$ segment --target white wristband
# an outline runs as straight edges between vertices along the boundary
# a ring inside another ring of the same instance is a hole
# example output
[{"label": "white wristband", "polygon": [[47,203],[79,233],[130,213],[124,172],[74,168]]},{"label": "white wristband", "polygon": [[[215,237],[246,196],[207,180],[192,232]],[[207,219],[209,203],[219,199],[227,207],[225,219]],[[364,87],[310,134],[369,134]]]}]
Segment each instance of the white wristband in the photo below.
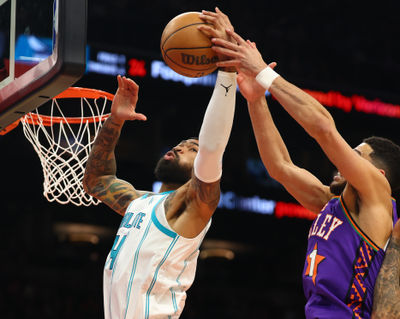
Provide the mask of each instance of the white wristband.
[{"label": "white wristband", "polygon": [[268,91],[272,83],[279,75],[279,74],[269,67],[267,67],[260,71],[256,77],[256,81],[264,88]]}]

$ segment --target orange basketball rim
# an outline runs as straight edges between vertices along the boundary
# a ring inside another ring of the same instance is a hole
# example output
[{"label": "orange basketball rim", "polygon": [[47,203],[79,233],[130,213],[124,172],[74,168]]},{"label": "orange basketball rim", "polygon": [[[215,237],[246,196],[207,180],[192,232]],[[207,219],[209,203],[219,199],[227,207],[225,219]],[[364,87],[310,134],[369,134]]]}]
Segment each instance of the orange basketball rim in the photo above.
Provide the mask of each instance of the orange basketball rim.
[{"label": "orange basketball rim", "polygon": [[[30,112],[28,117],[26,117],[26,121],[30,124],[37,125],[41,124],[45,126],[51,126],[54,124],[66,123],[73,124],[78,124],[83,122],[87,122],[89,123],[105,121],[109,117],[109,113],[101,115],[88,116],[78,117],[73,117],[53,116]],[[74,98],[91,99],[96,100],[100,98],[104,98],[112,102],[114,95],[110,93],[103,91],[95,89],[76,87],[71,87],[54,97],[53,100],[70,98]],[[4,135],[8,133],[14,129],[20,123],[21,119],[19,119],[0,131],[0,135]]]},{"label": "orange basketball rim", "polygon": [[[40,160],[42,166],[44,178],[43,185],[43,194],[48,201],[56,201],[61,204],[71,203],[78,206],[98,205],[99,201],[85,192],[82,184],[82,180],[85,172],[85,165],[90,153],[93,144],[105,120],[110,116],[109,112],[113,94],[98,90],[92,89],[71,87],[52,99],[49,108],[43,106],[26,114],[19,120],[6,128],[8,132],[21,122],[25,136],[32,145]],[[78,107],[71,109],[70,102]],[[72,117],[65,116],[67,113],[76,115]],[[49,113],[44,115],[40,113]]]}]

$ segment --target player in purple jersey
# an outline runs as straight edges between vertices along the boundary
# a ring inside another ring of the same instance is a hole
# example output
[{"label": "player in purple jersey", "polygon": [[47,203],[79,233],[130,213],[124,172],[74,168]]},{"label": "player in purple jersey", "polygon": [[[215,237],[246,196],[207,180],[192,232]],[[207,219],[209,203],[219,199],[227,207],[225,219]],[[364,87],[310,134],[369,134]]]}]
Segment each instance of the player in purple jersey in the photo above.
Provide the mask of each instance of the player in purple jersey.
[{"label": "player in purple jersey", "polygon": [[375,285],[373,311],[370,319],[396,319],[400,318],[400,288],[399,284],[400,268],[400,221],[398,221],[393,231],[390,242],[387,249],[386,254]]},{"label": "player in purple jersey", "polygon": [[[303,275],[303,284],[307,302],[305,309],[307,319],[316,318],[370,318],[374,285],[384,256],[384,250],[393,227],[393,223],[396,218],[395,204],[391,197],[392,192],[400,186],[400,147],[387,139],[376,137],[367,138],[353,150],[338,132],[333,119],[329,112],[315,99],[287,81],[266,64],[253,42],[245,41],[232,30],[226,31],[235,39],[236,43],[229,43],[221,39],[212,39],[216,45],[215,51],[230,56],[231,60],[220,62],[218,66],[235,66],[239,72],[238,83],[242,95],[247,99],[249,111],[259,151],[264,164],[272,177],[277,180],[306,208],[318,214],[309,231],[309,238]],[[285,109],[318,143],[339,172],[330,186],[323,185],[320,180],[309,172],[293,164],[287,149],[272,119],[265,97],[265,90],[268,90]]]}]

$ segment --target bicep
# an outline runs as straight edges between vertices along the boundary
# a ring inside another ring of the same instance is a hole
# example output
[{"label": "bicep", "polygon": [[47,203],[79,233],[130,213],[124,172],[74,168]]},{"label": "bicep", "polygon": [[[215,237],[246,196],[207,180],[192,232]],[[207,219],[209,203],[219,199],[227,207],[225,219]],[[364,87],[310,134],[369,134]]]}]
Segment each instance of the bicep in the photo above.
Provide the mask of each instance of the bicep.
[{"label": "bicep", "polygon": [[280,173],[280,175],[276,178],[295,199],[305,208],[315,213],[319,213],[324,206],[330,199],[333,196],[330,191],[328,186],[324,185],[318,178],[308,171],[291,163],[284,166]]},{"label": "bicep", "polygon": [[186,200],[186,211],[189,213],[199,215],[204,222],[208,222],[218,205],[220,197],[220,181],[209,183],[204,182],[199,179],[193,174],[189,184],[188,193],[187,191],[185,202]]},{"label": "bicep", "polygon": [[90,194],[94,197],[98,199],[108,206],[121,215],[124,215],[127,208],[131,201],[141,196],[145,193],[137,190],[129,183],[125,181],[110,175],[111,176],[103,176],[97,179],[94,187],[92,187]]}]

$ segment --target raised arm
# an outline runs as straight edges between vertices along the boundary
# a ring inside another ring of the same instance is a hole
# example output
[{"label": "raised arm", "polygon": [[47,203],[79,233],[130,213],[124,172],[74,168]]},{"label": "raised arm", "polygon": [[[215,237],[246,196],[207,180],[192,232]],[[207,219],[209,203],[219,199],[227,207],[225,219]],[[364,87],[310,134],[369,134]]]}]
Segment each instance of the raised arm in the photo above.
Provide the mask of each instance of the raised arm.
[{"label": "raised arm", "polygon": [[230,134],[234,115],[236,88],[236,74],[222,71],[218,71],[217,81],[210,101],[207,108],[200,131],[198,152],[194,162],[194,167],[191,179],[174,193],[170,197],[167,201],[167,217],[172,212],[180,211],[171,225],[176,232],[182,236],[191,238],[196,236],[202,231],[209,221],[218,204],[220,196],[220,180],[222,173],[222,159]]},{"label": "raised arm", "polygon": [[373,313],[372,311],[371,319],[396,319],[400,318],[400,288],[399,284],[400,270],[400,222],[397,222],[392,234],[385,256],[384,260],[377,279],[374,290]]},{"label": "raised arm", "polygon": [[[246,98],[249,112],[259,152],[264,165],[272,177],[282,184],[291,195],[301,204],[306,208],[314,212],[318,213],[326,203],[332,196],[328,187],[324,185],[312,174],[306,170],[294,165],[284,142],[278,130],[275,125],[269,110],[265,96],[265,89],[257,83],[252,75],[257,73],[257,70],[268,67],[257,50],[254,43],[246,42],[250,49],[246,51],[248,60],[253,63],[243,66],[237,65],[239,72],[238,83],[241,94]],[[269,66],[273,69],[277,64],[272,62]],[[248,69],[252,67],[256,68],[253,73]]]},{"label": "raised arm", "polygon": [[142,195],[142,192],[136,190],[131,184],[116,177],[116,163],[114,151],[124,124],[125,120],[146,120],[145,115],[136,113],[135,109],[138,98],[138,85],[130,79],[124,77],[118,76],[118,82],[119,86],[111,107],[111,116],[106,120],[95,141],[87,162],[83,183],[85,191],[94,197],[100,200],[119,214],[124,215],[127,207],[132,200]]},{"label": "raised arm", "polygon": [[[187,211],[199,216],[204,222],[208,222],[218,205],[220,193],[220,187],[219,183],[222,173],[222,157],[228,142],[233,122],[237,87],[236,80],[236,70],[232,67],[222,67],[219,71],[212,96],[206,110],[199,135],[199,149],[194,164],[194,168],[187,199],[188,201]],[[228,41],[234,41],[230,35],[225,32],[227,28],[234,29],[228,17],[216,6],[215,12],[202,10],[201,18],[209,25],[201,25],[197,28],[209,37],[221,37]],[[220,61],[224,60],[228,57],[220,53],[218,57]]]},{"label": "raised arm", "polygon": [[[248,100],[248,108],[258,148],[262,161],[271,177],[275,179],[282,184],[291,195],[303,206],[313,212],[319,213],[332,196],[328,186],[323,185],[320,180],[308,171],[295,165],[292,161],[286,146],[275,124],[268,108],[267,102],[264,95],[255,100]],[[241,92],[244,92],[241,76],[238,81]]]},{"label": "raised arm", "polygon": [[[228,30],[227,32],[236,40],[237,44],[229,43],[221,39],[214,39],[214,43],[224,48],[215,47],[215,50],[232,57],[231,60],[220,62],[220,66],[235,66],[244,73],[255,78],[264,88],[269,90],[272,94],[292,117],[317,141],[328,157],[346,179],[357,191],[360,197],[365,201],[379,203],[390,194],[390,188],[388,182],[375,166],[357,154],[347,143],[338,132],[333,119],[329,112],[315,99],[294,85],[285,80],[270,68],[259,62],[261,56],[256,48],[252,48],[250,41],[245,41],[237,34]],[[257,63],[251,59],[257,58]]]},{"label": "raised arm", "polygon": [[[171,208],[183,202],[182,212],[173,224],[174,230],[185,237],[193,237],[200,233],[209,221],[218,204],[220,196],[220,180],[222,173],[222,157],[228,142],[233,122],[237,87],[236,80],[236,70],[231,67],[222,67],[218,72],[216,81],[212,96],[206,110],[199,134],[199,145],[191,180],[177,191],[168,202]],[[216,12],[202,11],[200,17],[210,25],[201,25],[198,29],[210,37],[220,36],[227,40],[231,40],[224,30],[228,27],[232,28],[229,18],[216,7]],[[224,60],[224,56],[220,54],[219,59]]]}]

